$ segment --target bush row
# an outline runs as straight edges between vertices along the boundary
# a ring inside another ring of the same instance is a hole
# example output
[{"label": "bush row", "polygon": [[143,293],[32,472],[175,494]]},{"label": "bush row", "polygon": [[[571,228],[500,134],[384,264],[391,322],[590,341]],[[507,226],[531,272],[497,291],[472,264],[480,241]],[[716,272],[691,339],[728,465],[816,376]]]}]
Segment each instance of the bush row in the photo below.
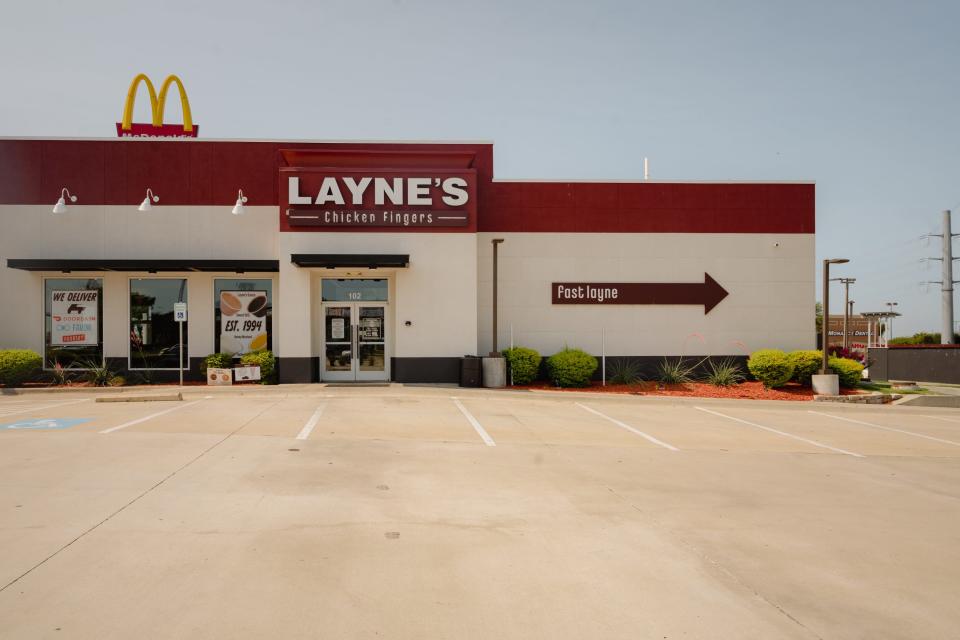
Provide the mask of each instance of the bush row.
[{"label": "bush row", "polygon": [[[74,366],[64,367],[57,363],[48,371],[44,373],[42,357],[32,350],[20,349],[0,350],[0,385],[7,387],[17,387],[27,382],[45,379],[61,385],[79,377],[97,386],[120,386],[126,383],[125,378],[117,374],[108,366],[96,360],[75,363],[80,370],[76,370]],[[267,349],[242,355],[240,359],[241,366],[259,366],[261,370],[261,383],[266,384],[276,383],[275,355]],[[234,355],[225,353],[207,355],[200,368],[205,375],[207,367],[226,368],[233,366]]]},{"label": "bush row", "polygon": [[[240,366],[260,366],[261,384],[276,384],[276,359],[271,350],[258,350],[240,356]],[[201,371],[205,376],[208,368],[233,368],[236,355],[226,352],[212,353],[205,357],[201,364]]]},{"label": "bush row", "polygon": [[[791,381],[806,385],[810,383],[811,378],[821,368],[823,353],[817,350],[802,350],[789,353],[773,349],[755,351],[748,360],[748,368],[751,374],[769,388],[779,387]],[[864,365],[853,359],[829,356],[828,365],[838,376],[841,386],[849,388],[856,387],[861,379]]]}]

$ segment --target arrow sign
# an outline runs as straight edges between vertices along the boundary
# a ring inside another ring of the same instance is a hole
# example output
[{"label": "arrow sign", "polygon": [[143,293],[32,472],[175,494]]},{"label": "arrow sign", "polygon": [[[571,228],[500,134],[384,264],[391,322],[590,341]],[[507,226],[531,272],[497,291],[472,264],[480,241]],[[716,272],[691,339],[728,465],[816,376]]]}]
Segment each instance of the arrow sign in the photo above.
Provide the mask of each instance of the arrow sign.
[{"label": "arrow sign", "polygon": [[705,272],[703,283],[574,283],[552,283],[552,304],[600,304],[657,305],[703,305],[705,314],[709,312],[728,295],[727,291]]}]

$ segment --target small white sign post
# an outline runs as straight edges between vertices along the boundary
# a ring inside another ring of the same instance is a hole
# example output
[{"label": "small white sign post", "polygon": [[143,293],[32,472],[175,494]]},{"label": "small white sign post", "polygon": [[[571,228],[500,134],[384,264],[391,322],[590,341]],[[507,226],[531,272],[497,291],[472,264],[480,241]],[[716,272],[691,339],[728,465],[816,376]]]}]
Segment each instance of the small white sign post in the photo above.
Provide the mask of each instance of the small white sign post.
[{"label": "small white sign post", "polygon": [[179,343],[179,386],[183,387],[183,323],[187,321],[187,304],[182,302],[178,302],[174,304],[174,320],[178,323]]}]

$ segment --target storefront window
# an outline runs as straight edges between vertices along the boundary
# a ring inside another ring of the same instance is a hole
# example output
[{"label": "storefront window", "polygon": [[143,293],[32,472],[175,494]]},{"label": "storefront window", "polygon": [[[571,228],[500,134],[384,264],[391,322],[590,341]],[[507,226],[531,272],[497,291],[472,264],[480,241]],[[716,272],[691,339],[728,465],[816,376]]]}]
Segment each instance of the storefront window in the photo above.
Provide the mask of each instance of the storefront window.
[{"label": "storefront window", "polygon": [[268,279],[215,279],[215,351],[238,355],[265,349],[272,349],[272,281]]},{"label": "storefront window", "polygon": [[322,280],[321,291],[323,301],[371,301],[386,302],[388,298],[388,279],[338,279],[326,278]]},{"label": "storefront window", "polygon": [[[187,281],[183,279],[130,279],[130,369],[177,369],[179,365],[179,339],[178,324],[174,319],[174,303],[187,301]],[[183,322],[183,336],[184,368],[188,367],[187,348],[187,322]]]},{"label": "storefront window", "polygon": [[58,365],[63,367],[84,368],[101,365],[103,361],[102,320],[102,278],[50,278],[44,280],[45,319],[44,368],[52,368]]}]

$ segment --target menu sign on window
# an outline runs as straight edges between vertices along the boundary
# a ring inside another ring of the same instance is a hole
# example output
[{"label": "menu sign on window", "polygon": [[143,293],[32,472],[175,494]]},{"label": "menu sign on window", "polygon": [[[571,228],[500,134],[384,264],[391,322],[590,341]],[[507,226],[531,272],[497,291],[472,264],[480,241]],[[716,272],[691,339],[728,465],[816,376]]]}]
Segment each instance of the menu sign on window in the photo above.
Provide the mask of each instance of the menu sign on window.
[{"label": "menu sign on window", "polygon": [[243,354],[267,348],[267,336],[266,320],[268,300],[266,291],[221,291],[220,296],[221,324],[220,329],[220,350],[232,354]]},{"label": "menu sign on window", "polygon": [[53,290],[51,302],[51,346],[98,345],[98,316],[99,290]]}]

